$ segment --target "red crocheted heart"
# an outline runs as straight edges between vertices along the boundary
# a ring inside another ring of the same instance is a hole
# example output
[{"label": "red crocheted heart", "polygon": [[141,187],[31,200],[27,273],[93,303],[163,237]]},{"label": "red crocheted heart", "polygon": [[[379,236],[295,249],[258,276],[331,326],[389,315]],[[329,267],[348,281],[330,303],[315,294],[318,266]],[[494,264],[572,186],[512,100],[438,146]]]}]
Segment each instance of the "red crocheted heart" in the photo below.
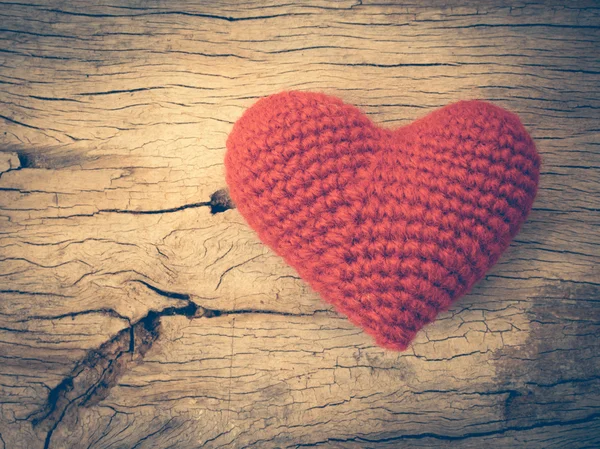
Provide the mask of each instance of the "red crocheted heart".
[{"label": "red crocheted heart", "polygon": [[261,240],[287,261],[314,290],[387,349],[404,350],[417,332],[473,286],[498,259],[528,214],[537,191],[540,161],[533,142],[516,115],[483,101],[463,101],[441,108],[405,127],[392,130],[377,127],[357,108],[325,94],[291,91],[259,99],[236,123],[227,141],[226,176],[233,202]]}]

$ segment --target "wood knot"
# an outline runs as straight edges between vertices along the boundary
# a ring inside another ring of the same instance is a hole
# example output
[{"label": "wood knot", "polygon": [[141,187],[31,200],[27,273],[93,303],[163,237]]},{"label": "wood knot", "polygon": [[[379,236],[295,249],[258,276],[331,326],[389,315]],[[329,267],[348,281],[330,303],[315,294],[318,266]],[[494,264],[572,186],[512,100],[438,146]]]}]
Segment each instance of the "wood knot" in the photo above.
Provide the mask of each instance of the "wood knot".
[{"label": "wood knot", "polygon": [[229,194],[229,188],[225,188],[215,191],[210,197],[210,205],[212,214],[220,213],[230,209],[234,209],[236,207],[231,198]]}]

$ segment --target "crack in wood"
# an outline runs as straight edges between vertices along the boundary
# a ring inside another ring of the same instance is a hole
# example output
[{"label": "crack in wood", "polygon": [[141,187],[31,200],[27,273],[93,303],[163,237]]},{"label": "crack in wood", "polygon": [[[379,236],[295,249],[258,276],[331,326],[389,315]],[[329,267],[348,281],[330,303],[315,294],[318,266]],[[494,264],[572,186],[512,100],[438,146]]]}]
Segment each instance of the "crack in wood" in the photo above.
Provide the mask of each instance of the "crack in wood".
[{"label": "crack in wood", "polygon": [[58,315],[52,315],[48,316],[42,315],[31,315],[24,319],[17,320],[16,322],[20,322],[24,323],[29,322],[32,320],[58,320],[66,318],[71,318],[73,319],[78,316],[84,315],[95,314],[100,314],[116,318],[127,322],[131,327],[131,322],[129,318],[120,314],[116,311],[112,309],[108,308],[100,308],[98,309],[92,309],[80,311],[66,313]]},{"label": "crack in wood", "polygon": [[114,209],[100,209],[97,213],[109,213],[134,214],[160,214],[178,212],[186,209],[204,207],[210,207],[211,214],[217,214],[236,207],[229,196],[227,189],[220,189],[212,194],[209,201],[192,203],[170,208],[151,210]]},{"label": "crack in wood", "polygon": [[90,351],[84,359],[78,363],[68,376],[49,392],[45,407],[32,417],[32,426],[46,432],[44,448],[48,449],[53,434],[60,423],[76,417],[78,407],[88,407],[96,404],[106,397],[124,373],[143,360],[144,356],[151,348],[160,335],[160,317],[178,315],[192,318],[202,314],[203,310],[190,300],[186,300],[186,305],[169,307],[158,311],[151,310],[147,315],[128,327],[123,329],[97,349]]},{"label": "crack in wood", "polygon": [[380,443],[385,443],[406,440],[410,440],[431,439],[447,441],[457,441],[504,434],[508,432],[529,430],[541,428],[560,426],[568,426],[588,423],[600,419],[600,413],[592,413],[585,417],[577,419],[563,421],[557,420],[551,420],[539,422],[531,425],[509,426],[501,429],[486,431],[465,433],[461,435],[445,435],[433,433],[409,434],[380,438],[357,437],[347,438],[330,438],[312,443],[298,444],[287,446],[287,448],[316,447],[332,442],[336,442],[340,443],[347,442]]}]

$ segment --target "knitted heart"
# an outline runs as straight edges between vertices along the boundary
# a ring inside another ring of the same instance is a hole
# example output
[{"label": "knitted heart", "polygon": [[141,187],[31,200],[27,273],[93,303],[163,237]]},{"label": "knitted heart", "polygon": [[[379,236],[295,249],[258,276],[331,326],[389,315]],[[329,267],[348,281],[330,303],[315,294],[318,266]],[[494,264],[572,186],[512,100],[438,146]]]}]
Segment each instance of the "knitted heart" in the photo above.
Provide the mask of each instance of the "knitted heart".
[{"label": "knitted heart", "polygon": [[298,272],[305,281],[328,302],[371,335],[380,346],[403,351],[417,332],[471,288],[497,260],[526,218],[537,191],[540,161],[533,142],[516,115],[483,101],[463,101],[443,107],[409,125],[393,130],[376,127],[359,109],[325,94],[291,91],[259,99],[235,124],[227,140],[226,177],[232,200],[259,237]]}]

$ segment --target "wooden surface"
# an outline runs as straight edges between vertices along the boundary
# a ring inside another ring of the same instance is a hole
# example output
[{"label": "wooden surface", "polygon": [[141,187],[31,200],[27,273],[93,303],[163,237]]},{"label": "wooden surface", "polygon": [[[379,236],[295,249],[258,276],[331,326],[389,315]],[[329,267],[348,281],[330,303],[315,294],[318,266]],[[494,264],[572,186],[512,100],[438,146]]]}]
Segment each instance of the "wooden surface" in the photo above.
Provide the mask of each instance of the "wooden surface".
[{"label": "wooden surface", "polygon": [[[599,2],[413,2],[404,6],[366,1],[312,2],[54,1],[0,2],[0,292],[0,448],[270,448],[274,447],[381,448],[445,447],[454,448],[580,448],[600,446],[600,271],[599,199],[600,9]],[[234,121],[258,98],[285,89],[319,90],[361,107],[377,124],[398,127],[452,101],[473,98],[487,99],[518,113],[536,141],[543,160],[540,191],[529,220],[497,266],[470,293],[419,334],[408,352],[387,352],[325,304],[284,263],[259,241],[235,209],[213,214],[209,196],[225,186],[223,168],[225,141]]]}]

